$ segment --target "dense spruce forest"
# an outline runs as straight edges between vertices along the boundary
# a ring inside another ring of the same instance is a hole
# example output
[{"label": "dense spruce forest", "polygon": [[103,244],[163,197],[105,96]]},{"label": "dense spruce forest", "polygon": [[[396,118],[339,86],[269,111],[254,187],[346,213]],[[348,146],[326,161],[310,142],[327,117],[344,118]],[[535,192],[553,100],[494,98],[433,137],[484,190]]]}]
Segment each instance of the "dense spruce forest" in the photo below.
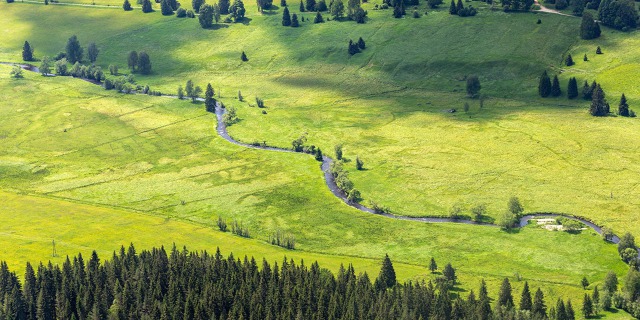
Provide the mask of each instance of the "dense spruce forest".
[{"label": "dense spruce forest", "polygon": [[[131,245],[126,251],[124,247],[109,260],[102,263],[95,251],[87,262],[81,255],[65,261],[62,266],[40,264],[36,270],[27,263],[24,285],[3,261],[0,270],[0,296],[2,319],[492,319],[543,319],[547,316],[543,293],[538,289],[533,300],[527,284],[523,291],[520,306],[516,309],[508,280],[503,281],[495,313],[492,310],[487,290],[483,280],[477,296],[471,291],[464,300],[458,295],[450,293],[456,278],[455,271],[449,263],[435,283],[396,283],[395,272],[388,256],[384,258],[380,273],[373,283],[366,273],[356,275],[354,267],[341,268],[336,276],[314,263],[309,267],[302,262],[297,265],[285,257],[280,266],[276,263],[271,265],[264,259],[260,265],[252,258],[238,259],[231,254],[225,259],[218,250],[214,255],[173,248],[169,255],[163,248],[138,253]],[[569,301],[566,316],[574,314]],[[432,260],[432,269],[438,268]]]}]

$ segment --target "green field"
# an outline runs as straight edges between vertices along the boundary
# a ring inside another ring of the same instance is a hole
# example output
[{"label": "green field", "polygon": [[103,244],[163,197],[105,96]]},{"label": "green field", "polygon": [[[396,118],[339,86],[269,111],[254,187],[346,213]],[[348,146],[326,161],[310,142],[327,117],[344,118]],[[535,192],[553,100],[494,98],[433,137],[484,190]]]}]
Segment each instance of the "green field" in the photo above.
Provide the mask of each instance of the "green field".
[{"label": "green field", "polygon": [[[639,163],[637,119],[616,117],[594,118],[587,114],[587,101],[537,98],[537,78],[544,69],[559,75],[565,92],[568,77],[601,82],[614,110],[620,93],[625,92],[632,109],[640,99],[633,78],[639,68],[636,33],[620,33],[605,29],[600,39],[587,42],[578,39],[579,19],[554,15],[492,12],[481,2],[479,16],[465,19],[448,15],[446,8],[430,10],[420,18],[392,19],[390,10],[371,10],[376,2],[365,4],[370,20],[362,26],[349,21],[314,24],[305,21],[298,29],[281,27],[281,10],[258,14],[254,3],[247,3],[246,22],[202,31],[196,20],[110,9],[1,3],[4,40],[0,47],[0,61],[19,61],[23,42],[29,39],[37,58],[63,51],[67,38],[76,33],[84,46],[95,41],[101,51],[97,63],[105,69],[115,63],[126,73],[126,57],[129,50],[146,51],[151,56],[154,72],[148,76],[135,75],[138,83],[171,94],[189,78],[202,87],[211,82],[225,104],[237,107],[241,121],[228,130],[238,140],[285,147],[302,134],[330,155],[334,145],[343,142],[350,176],[365,198],[389,207],[395,214],[419,216],[444,216],[455,203],[467,208],[486,203],[490,217],[500,216],[510,196],[519,196],[528,212],[560,212],[588,217],[621,233],[628,231],[640,236],[640,203],[634,196],[638,182]],[[230,144],[215,135],[215,118],[200,105],[166,98],[115,94],[76,79],[26,74],[23,80],[8,79],[9,66],[0,66],[0,188],[12,221],[0,241],[21,246],[3,253],[13,266],[49,259],[50,241],[55,238],[69,255],[94,248],[105,254],[131,241],[147,247],[176,242],[197,250],[219,247],[224,251],[280,259],[282,255],[320,261],[331,268],[350,261],[375,274],[377,260],[387,252],[399,264],[403,280],[429,277],[424,268],[432,255],[442,264],[449,260],[461,271],[463,289],[476,288],[480,278],[487,278],[494,294],[502,277],[519,275],[552,296],[582,297],[579,281],[585,275],[597,283],[610,268],[622,275],[626,268],[613,245],[605,244],[591,230],[575,236],[528,227],[516,233],[505,233],[498,228],[398,221],[355,211],[334,197],[324,185],[318,162],[307,156],[246,149]],[[214,231],[218,216],[240,220],[251,229],[252,241]],[[278,229],[295,234],[298,250],[284,251],[266,244],[266,238]],[[484,106],[464,96],[465,76],[477,74],[483,86]],[[348,40],[364,37],[368,49],[350,58],[345,50]],[[266,114],[251,105],[257,95],[266,100]],[[48,223],[18,232],[21,226],[36,219]],[[568,51],[578,64],[567,68],[561,62]],[[364,160],[366,171],[355,171],[355,155]],[[80,211],[73,224],[60,212]],[[91,238],[96,232],[108,236],[108,242]],[[240,62],[241,51],[246,51],[250,62]],[[247,102],[234,99],[240,89]],[[593,54],[598,44],[606,54]],[[462,112],[464,103],[470,103],[470,112]],[[29,200],[15,194],[38,195]],[[47,221],[49,215],[59,216],[60,220]],[[95,223],[96,230],[82,228]],[[587,52],[590,62],[580,59]]]}]

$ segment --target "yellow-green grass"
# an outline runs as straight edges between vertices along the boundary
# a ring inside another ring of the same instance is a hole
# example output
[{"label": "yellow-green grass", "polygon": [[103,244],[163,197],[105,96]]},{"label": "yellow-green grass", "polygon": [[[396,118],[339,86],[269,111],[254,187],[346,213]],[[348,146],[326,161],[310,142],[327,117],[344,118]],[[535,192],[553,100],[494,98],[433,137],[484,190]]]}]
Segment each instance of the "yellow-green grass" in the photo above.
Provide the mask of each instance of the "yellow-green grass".
[{"label": "yellow-green grass", "polygon": [[[426,266],[432,255],[442,265],[449,261],[460,270],[462,289],[476,288],[480,278],[487,278],[494,293],[503,277],[515,277],[516,273],[535,286],[542,286],[550,296],[580,297],[582,293],[578,283],[584,275],[598,283],[610,269],[622,276],[627,268],[619,259],[614,245],[605,243],[592,230],[575,235],[530,227],[515,233],[506,233],[497,228],[450,224],[429,224],[396,220],[360,212],[347,206],[333,196],[324,184],[318,163],[309,156],[248,149],[230,144],[215,135],[213,116],[203,111],[203,106],[168,98],[115,94],[77,79],[43,77],[28,72],[22,80],[8,79],[9,66],[0,66],[0,98],[3,102],[0,109],[0,188],[74,202],[68,208],[81,204],[124,210],[159,217],[153,221],[190,222],[207,237],[214,232],[217,216],[239,220],[249,227],[253,239],[245,246],[262,244],[263,248],[247,249],[237,254],[269,255],[273,252],[286,253],[266,244],[267,237],[279,229],[296,237],[296,251],[290,252],[311,261],[316,254],[328,254],[333,266],[361,259],[377,261],[387,252],[396,263],[419,266],[404,272],[404,279],[426,277]],[[119,240],[96,247],[103,252],[123,243],[133,242],[144,233],[149,238],[141,238],[141,247],[163,244],[174,240],[162,241],[162,227],[146,232],[133,229],[132,238],[124,231],[111,235],[113,228],[120,230],[120,220],[95,216],[95,228],[77,232],[86,236],[75,236],[74,231],[56,232],[63,227],[39,227],[36,219],[28,220],[13,225],[38,228],[30,236],[42,240],[40,248],[34,248],[34,261],[48,254],[50,239],[56,239],[62,247],[92,248],[87,238]],[[219,245],[225,252],[234,251],[238,238],[217,233],[216,242],[190,242],[191,237],[178,241],[194,249],[209,249]],[[82,228],[92,220],[85,222],[54,210],[51,214],[74,230]],[[7,201],[13,209],[1,211],[9,222],[22,214],[20,199]],[[16,251],[3,258],[13,262],[32,256],[28,251]],[[47,205],[42,205],[41,217],[48,217]],[[127,218],[136,214],[116,211]],[[365,270],[375,269],[375,264],[364,266]],[[131,226],[152,224],[132,222]]]}]

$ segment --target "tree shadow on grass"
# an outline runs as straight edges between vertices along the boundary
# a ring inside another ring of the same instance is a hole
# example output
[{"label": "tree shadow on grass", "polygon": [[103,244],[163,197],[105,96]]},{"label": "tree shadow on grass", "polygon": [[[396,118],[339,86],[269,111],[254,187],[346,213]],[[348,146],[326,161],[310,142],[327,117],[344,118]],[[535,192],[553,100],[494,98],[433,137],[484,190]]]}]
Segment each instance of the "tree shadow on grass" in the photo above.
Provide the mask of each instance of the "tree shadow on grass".
[{"label": "tree shadow on grass", "polygon": [[229,28],[229,25],[225,23],[215,23],[210,27],[205,29],[210,30],[216,30]]}]

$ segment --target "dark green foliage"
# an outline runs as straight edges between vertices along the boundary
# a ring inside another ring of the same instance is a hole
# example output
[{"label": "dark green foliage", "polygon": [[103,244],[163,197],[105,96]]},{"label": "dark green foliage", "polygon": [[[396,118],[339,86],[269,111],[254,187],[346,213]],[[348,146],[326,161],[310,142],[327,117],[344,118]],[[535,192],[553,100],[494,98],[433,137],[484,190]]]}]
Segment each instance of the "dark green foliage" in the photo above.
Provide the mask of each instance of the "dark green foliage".
[{"label": "dark green foliage", "polygon": [[93,42],[91,43],[90,43],[87,49],[87,53],[89,60],[91,63],[95,63],[97,59],[99,52],[99,50],[94,42]]},{"label": "dark green foliage", "polygon": [[15,1],[13,0],[6,0],[7,3],[12,3]]},{"label": "dark green foliage", "polygon": [[195,14],[193,10],[187,10],[186,13],[186,17],[189,18],[195,18],[196,15]]},{"label": "dark green foliage", "polygon": [[432,256],[430,262],[429,266],[429,270],[432,272],[430,273],[434,273],[437,269],[438,268],[435,260]]},{"label": "dark green foliage", "polygon": [[402,17],[405,13],[404,6],[402,5],[398,5],[394,7],[393,13],[392,13],[394,18],[402,18]]},{"label": "dark green foliage", "polygon": [[282,7],[286,7],[287,5],[287,4],[286,0],[280,0],[280,6]]},{"label": "dark green foliage", "polygon": [[23,44],[22,57],[23,61],[32,61],[33,59],[33,49],[28,42],[29,41],[25,41],[24,46]]},{"label": "dark green foliage", "polygon": [[378,291],[384,291],[389,288],[391,288],[396,285],[396,274],[392,263],[388,255],[386,254],[383,260],[381,269],[379,274],[375,282],[375,286]]},{"label": "dark green foliage", "polygon": [[474,16],[477,14],[477,10],[471,5],[467,6],[469,7],[463,8],[458,10],[458,16],[463,17],[469,17]]},{"label": "dark green foliage", "polygon": [[176,10],[176,17],[179,18],[185,18],[187,14],[187,11],[183,8],[181,7]]},{"label": "dark green foliage", "polygon": [[539,79],[538,92],[540,96],[544,98],[549,96],[551,92],[551,81],[546,71],[544,71],[542,75],[541,75]]},{"label": "dark green foliage", "polygon": [[603,288],[606,292],[613,293],[617,291],[618,285],[618,280],[616,275],[614,271],[609,271],[605,277]]},{"label": "dark green foliage", "polygon": [[596,50],[596,54],[603,54],[602,50],[601,49],[599,45]]},{"label": "dark green foliage", "polygon": [[358,44],[358,46],[360,50],[364,50],[366,47],[366,46],[365,42],[362,37],[360,37],[357,44]]},{"label": "dark green foliage", "polygon": [[334,148],[336,159],[337,160],[342,160],[343,153],[342,149],[342,145],[340,143],[339,145],[335,145]]},{"label": "dark green foliage", "polygon": [[315,155],[315,160],[322,162],[323,160],[323,156],[322,152],[320,148],[317,148]]},{"label": "dark green foliage", "polygon": [[622,253],[625,249],[630,248],[634,249],[636,248],[634,236],[628,232],[627,232],[620,238],[620,242],[618,244],[618,250],[619,254],[623,254]]},{"label": "dark green foliage", "polygon": [[213,24],[214,15],[214,11],[213,6],[210,5],[205,3],[200,8],[200,13],[198,17],[199,22],[202,28],[211,28]]},{"label": "dark green foliage", "polygon": [[481,88],[481,86],[479,78],[475,75],[472,75],[467,77],[466,84],[466,88],[467,94],[468,96],[473,98],[477,97]]},{"label": "dark green foliage", "polygon": [[443,0],[427,0],[427,2],[430,8],[434,9],[438,7],[439,5],[443,4]]},{"label": "dark green foliage", "polygon": [[130,51],[128,55],[128,61],[127,59],[128,66],[132,72],[135,71],[136,67],[138,64],[139,56],[138,58],[138,53],[135,51]]},{"label": "dark green foliage", "polygon": [[450,15],[457,15],[457,7],[454,0],[451,0],[449,11]]},{"label": "dark green foliage", "polygon": [[220,9],[220,14],[225,15],[230,13],[229,8],[230,10],[230,0],[219,0],[218,3],[218,5]]},{"label": "dark green foliage", "polygon": [[589,285],[590,284],[587,278],[585,277],[583,277],[581,281],[581,284],[583,288],[583,290],[587,290],[586,289]]},{"label": "dark green foliage", "polygon": [[511,197],[508,204],[508,208],[509,212],[517,216],[518,216],[524,212],[524,209],[520,202],[518,198],[514,196],[515,197]]},{"label": "dark green foliage", "polygon": [[169,0],[161,0],[161,11],[162,15],[172,15],[173,13],[173,9],[170,3],[169,4]]},{"label": "dark green foliage", "polygon": [[215,95],[213,88],[209,82],[205,91],[205,98],[204,102],[206,110],[206,111],[211,112],[215,112],[216,101],[214,97]]},{"label": "dark green foliage", "polygon": [[293,235],[289,234],[285,234],[283,233],[279,230],[277,230],[275,234],[269,238],[269,243],[288,249],[293,250],[295,249],[295,238]]},{"label": "dark green foliage", "polygon": [[330,5],[330,12],[334,20],[336,20],[341,19],[344,15],[344,4],[342,0],[333,0]]},{"label": "dark green foliage", "polygon": [[567,8],[568,6],[568,4],[566,0],[557,0],[555,4],[555,9],[559,10],[563,10]]},{"label": "dark green foliage", "polygon": [[234,0],[233,4],[229,7],[229,12],[236,23],[242,20],[243,19],[246,12],[243,1],[241,0]]},{"label": "dark green foliage", "polygon": [[582,93],[583,99],[587,100],[591,100],[592,99],[593,91],[594,91],[597,84],[594,80],[590,86],[586,80],[585,81],[582,89]]},{"label": "dark green foliage", "polygon": [[585,54],[583,58],[583,61],[587,62],[588,60],[588,58],[586,54]]},{"label": "dark green foliage", "polygon": [[291,18],[291,27],[299,27],[299,24],[298,19],[296,14],[294,13]]},{"label": "dark green foliage", "polygon": [[574,77],[573,77],[569,79],[567,91],[567,96],[569,99],[573,99],[577,97],[578,97],[579,92],[578,94],[577,79]]},{"label": "dark green foliage", "polygon": [[522,291],[521,296],[519,307],[520,310],[526,310],[531,311],[532,309],[532,299],[528,284],[526,281]]},{"label": "dark green foliage", "polygon": [[140,52],[138,56],[138,71],[143,74],[150,74],[152,70],[152,66],[151,61],[149,55],[145,52]]},{"label": "dark green foliage", "polygon": [[555,97],[559,97],[562,94],[559,82],[557,75],[555,75],[552,82],[551,92],[551,96]]},{"label": "dark green foliage", "polygon": [[566,57],[565,61],[565,65],[567,66],[571,66],[575,64],[572,58],[571,54],[570,54]]},{"label": "dark green foliage", "polygon": [[316,11],[324,12],[328,10],[328,8],[325,0],[319,0],[316,4]]},{"label": "dark green foliage", "polygon": [[629,107],[625,96],[624,93],[623,93],[620,99],[618,110],[618,113],[620,116],[629,117],[630,113],[629,112]]},{"label": "dark green foliage", "polygon": [[574,1],[570,1],[573,6],[572,13],[573,15],[578,16],[582,16],[585,8],[586,2],[586,0],[572,0]]},{"label": "dark green foliage", "polygon": [[20,79],[24,77],[22,68],[20,66],[14,65],[10,73],[11,78],[18,79]]},{"label": "dark green foliage", "polygon": [[587,40],[594,39],[600,37],[601,32],[598,22],[594,21],[594,17],[589,12],[585,12],[582,17],[582,20],[580,30],[580,35],[582,39]]},{"label": "dark green foliage", "polygon": [[299,10],[300,12],[304,12],[306,11],[305,8],[304,4],[302,0],[300,0]]},{"label": "dark green foliage", "polygon": [[600,85],[597,84],[595,89],[592,94],[592,100],[590,110],[590,114],[593,116],[604,116],[608,113],[607,108],[608,110],[607,104],[605,98],[605,94]]},{"label": "dark green foliage", "polygon": [[260,12],[263,12],[263,10],[271,8],[272,4],[273,4],[273,0],[256,0],[257,5]]},{"label": "dark green foliage", "polygon": [[507,309],[510,309],[514,307],[513,299],[512,294],[512,289],[509,281],[507,277],[502,282],[497,302],[497,306],[504,307]]},{"label": "dark green foliage", "polygon": [[133,9],[129,1],[130,0],[124,0],[123,6],[123,10],[125,11],[129,11],[133,10]]},{"label": "dark green foliage", "polygon": [[458,0],[456,6],[456,12],[458,12],[463,9],[464,9],[464,6],[462,0]]},{"label": "dark green foliage", "polygon": [[598,18],[604,25],[625,31],[632,29],[637,27],[638,13],[634,2],[629,0],[602,0],[598,9]]},{"label": "dark green foliage", "polygon": [[585,293],[583,301],[582,312],[583,316],[586,318],[588,318],[593,315],[593,303],[590,296],[586,293]]},{"label": "dark green foliage", "polygon": [[416,10],[414,10],[413,13],[413,17],[416,18],[420,18],[420,13]]},{"label": "dark green foliage", "polygon": [[324,23],[324,20],[320,12],[317,12],[315,17],[314,19],[314,23]]},{"label": "dark green foliage", "polygon": [[50,57],[45,56],[44,58],[43,56],[41,63],[39,67],[39,70],[42,75],[45,76],[51,73],[51,62],[49,58]]},{"label": "dark green foliage", "polygon": [[356,169],[358,170],[362,170],[364,169],[364,165],[363,161],[358,157],[360,156],[356,156]]},{"label": "dark green foliage", "polygon": [[205,0],[192,0],[192,7],[195,12],[199,12],[199,11],[201,7],[205,2]]},{"label": "dark green foliage", "polygon": [[231,225],[231,227],[232,233],[245,238],[250,238],[250,234],[247,226],[245,228],[241,222],[240,223],[236,220],[234,220]]},{"label": "dark green foliage", "polygon": [[360,52],[359,47],[358,45],[351,40],[349,40],[348,49],[348,53],[351,55],[353,55]]},{"label": "dark green foliage", "polygon": [[284,26],[291,26],[291,18],[290,13],[287,7],[285,7],[283,11],[282,24]]},{"label": "dark green foliage", "polygon": [[305,7],[306,11],[310,11],[311,12],[316,11],[316,1],[314,0],[306,0],[306,3]]},{"label": "dark green foliage", "polygon": [[567,320],[575,320],[575,312],[571,303],[571,301],[572,300],[568,299],[566,304],[566,308]]},{"label": "dark green foliage", "polygon": [[153,12],[153,10],[152,5],[150,0],[143,0],[142,7],[142,12],[144,13],[148,13]]},{"label": "dark green foliage", "polygon": [[217,225],[220,231],[225,232],[227,231],[227,225],[226,220],[225,220],[221,217],[219,217],[217,223]]},{"label": "dark green foliage", "polygon": [[73,35],[73,36],[69,38],[65,48],[66,53],[66,57],[69,62],[73,64],[77,62],[81,62],[83,57],[83,48],[81,47],[76,35]]},{"label": "dark green foliage", "polygon": [[449,281],[455,284],[457,278],[455,269],[452,267],[451,263],[447,263],[443,270],[443,275],[447,281]]},{"label": "dark green foliage", "polygon": [[243,62],[247,62],[248,60],[248,58],[244,51],[242,51],[241,55],[241,59]]},{"label": "dark green foliage", "polygon": [[62,76],[66,76],[68,73],[67,71],[68,67],[66,58],[62,58],[62,59],[56,61],[55,66],[55,71],[56,75]]},{"label": "dark green foliage", "polygon": [[555,313],[555,319],[558,320],[569,320],[567,314],[564,302],[562,299],[558,299],[556,304]]},{"label": "dark green foliage", "polygon": [[538,288],[535,294],[534,300],[531,312],[533,316],[539,318],[537,319],[542,319],[546,318],[546,306],[544,300],[544,295],[540,288]]}]

